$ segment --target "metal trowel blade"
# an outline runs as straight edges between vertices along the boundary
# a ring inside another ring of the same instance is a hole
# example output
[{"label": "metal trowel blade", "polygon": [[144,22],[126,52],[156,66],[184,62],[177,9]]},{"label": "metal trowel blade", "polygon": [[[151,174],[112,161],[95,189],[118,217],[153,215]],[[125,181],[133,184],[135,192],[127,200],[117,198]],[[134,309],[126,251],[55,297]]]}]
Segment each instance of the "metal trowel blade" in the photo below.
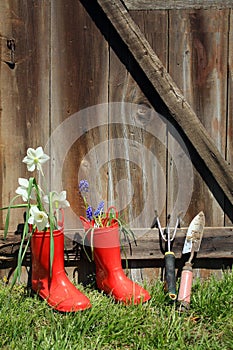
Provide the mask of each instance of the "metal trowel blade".
[{"label": "metal trowel blade", "polygon": [[203,212],[202,211],[194,217],[189,226],[188,229],[186,236],[185,242],[183,248],[182,254],[190,253],[193,246],[193,248],[195,252],[199,251],[203,234],[205,223],[205,216]]}]

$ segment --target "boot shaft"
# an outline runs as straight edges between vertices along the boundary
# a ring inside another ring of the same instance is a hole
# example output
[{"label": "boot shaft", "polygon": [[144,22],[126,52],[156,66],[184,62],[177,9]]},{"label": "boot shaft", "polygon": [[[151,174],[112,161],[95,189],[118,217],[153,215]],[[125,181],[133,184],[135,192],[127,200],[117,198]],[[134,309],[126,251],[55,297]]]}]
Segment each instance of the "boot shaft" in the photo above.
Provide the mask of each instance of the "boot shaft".
[{"label": "boot shaft", "polygon": [[[120,243],[120,235],[118,223],[117,223],[110,227],[95,228],[93,232],[89,232],[87,236],[89,242],[93,242],[94,254],[94,259],[96,264],[97,270],[99,266],[106,271],[111,272],[114,270],[122,268],[121,260]],[[93,235],[93,239],[91,239],[91,235]]]},{"label": "boot shaft", "polygon": [[114,222],[111,226],[103,227],[96,227],[92,226],[92,223],[87,220],[83,217],[80,217],[81,220],[84,228],[87,233],[87,240],[89,245],[93,244],[94,249],[95,248],[113,248],[120,247],[119,231],[119,227],[118,222]]},{"label": "boot shaft", "polygon": [[[50,232],[49,231],[45,232],[36,232],[32,235],[31,242],[32,267],[33,276],[32,277],[36,276],[36,278],[42,278],[50,274]],[[64,237],[63,230],[56,230],[53,232],[54,248],[54,257],[52,269],[52,274],[62,271],[64,268]]]}]

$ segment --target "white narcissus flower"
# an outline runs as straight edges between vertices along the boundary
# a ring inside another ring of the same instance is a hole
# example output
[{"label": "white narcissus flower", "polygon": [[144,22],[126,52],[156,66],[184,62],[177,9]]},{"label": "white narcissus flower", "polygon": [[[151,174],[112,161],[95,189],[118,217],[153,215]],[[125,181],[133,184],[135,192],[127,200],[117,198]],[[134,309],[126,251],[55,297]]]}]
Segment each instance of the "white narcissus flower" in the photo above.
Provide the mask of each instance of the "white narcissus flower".
[{"label": "white narcissus flower", "polygon": [[18,178],[18,182],[20,186],[17,188],[15,192],[20,195],[22,196],[23,201],[25,201],[25,203],[28,199],[28,193],[29,181],[27,179],[23,178]]},{"label": "white narcissus flower", "polygon": [[[21,195],[24,202],[28,201],[28,193],[29,181],[27,179],[23,178],[18,178],[18,182],[20,186],[17,188],[15,192],[20,195]],[[36,199],[36,195],[35,190],[33,187],[31,193],[30,198],[34,200]]]},{"label": "white narcissus flower", "polygon": [[[52,205],[54,209],[65,208],[70,206],[70,204],[66,198],[66,191],[62,191],[59,193],[55,191],[53,191],[52,194]],[[45,203],[49,203],[49,199],[47,194],[44,198],[43,197]]]},{"label": "white narcissus flower", "polygon": [[49,226],[48,221],[48,216],[44,211],[40,211],[37,206],[32,206],[30,210],[30,216],[28,222],[29,224],[36,225],[39,231],[42,231],[44,228]]},{"label": "white narcissus flower", "polygon": [[41,165],[50,159],[50,157],[44,153],[43,149],[41,146],[35,149],[31,148],[28,148],[27,152],[27,156],[24,157],[23,162],[27,164],[27,169],[32,172],[33,171],[37,168],[37,170],[42,171],[42,169]]}]

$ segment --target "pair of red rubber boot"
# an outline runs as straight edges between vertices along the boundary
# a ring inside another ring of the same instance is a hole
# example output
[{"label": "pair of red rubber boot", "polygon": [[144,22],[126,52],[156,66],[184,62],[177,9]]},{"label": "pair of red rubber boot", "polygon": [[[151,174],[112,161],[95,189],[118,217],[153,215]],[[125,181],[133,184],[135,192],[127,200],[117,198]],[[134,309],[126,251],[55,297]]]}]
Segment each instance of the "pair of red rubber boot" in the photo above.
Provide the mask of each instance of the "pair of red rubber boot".
[{"label": "pair of red rubber boot", "polygon": [[[90,300],[71,283],[66,274],[64,268],[64,237],[63,230],[56,230],[53,232],[54,240],[54,259],[52,267],[52,273],[50,274],[50,232],[37,232],[33,234],[31,241],[32,267],[32,289],[45,299],[50,306],[59,311],[66,312],[73,312],[90,308],[91,306]],[[95,229],[93,233],[94,253],[94,258],[96,266],[96,279],[98,288],[108,294],[112,295],[116,301],[122,302],[126,304],[138,304],[146,301],[150,299],[149,293],[140,286],[132,281],[124,274],[121,263],[119,236],[119,229],[117,223],[113,227],[109,227],[102,229]],[[89,230],[90,224],[86,219],[81,218],[85,229]]]}]

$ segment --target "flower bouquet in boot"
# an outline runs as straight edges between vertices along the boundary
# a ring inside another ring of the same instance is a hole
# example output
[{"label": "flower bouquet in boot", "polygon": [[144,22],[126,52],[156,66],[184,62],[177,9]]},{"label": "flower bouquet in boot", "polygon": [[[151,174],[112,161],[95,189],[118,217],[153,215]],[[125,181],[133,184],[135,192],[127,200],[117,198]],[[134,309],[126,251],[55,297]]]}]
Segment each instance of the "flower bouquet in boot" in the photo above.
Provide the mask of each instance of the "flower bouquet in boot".
[{"label": "flower bouquet in boot", "polygon": [[113,296],[115,300],[127,304],[137,304],[145,302],[149,300],[150,296],[147,291],[127,277],[122,269],[120,245],[120,231],[122,231],[124,235],[131,233],[133,235],[132,231],[125,228],[118,217],[118,213],[114,206],[109,208],[105,214],[104,209],[104,203],[102,200],[95,211],[88,203],[86,196],[90,186],[86,180],[81,180],[79,184],[79,190],[83,198],[86,209],[86,214],[87,218],[80,217],[82,223],[85,230],[85,235],[93,251],[93,256],[96,267],[96,282],[98,288],[108,294]]},{"label": "flower bouquet in boot", "polygon": [[[89,299],[83,294],[71,283],[66,274],[64,268],[64,208],[70,206],[66,198],[66,190],[59,193],[56,191],[46,192],[38,184],[34,176],[28,179],[22,178],[18,178],[19,186],[16,191],[17,195],[12,200],[9,206],[1,209],[7,209],[4,237],[6,237],[8,231],[11,209],[14,208],[25,208],[25,222],[19,250],[17,266],[13,276],[12,287],[20,277],[23,260],[31,242],[32,272],[32,289],[41,297],[47,301],[50,306],[59,311],[66,312],[70,312],[87,309],[91,306]],[[29,172],[37,171],[44,181],[42,165],[50,159],[44,152],[41,146],[36,149],[29,148],[23,162],[27,164],[27,168]],[[23,200],[23,204],[14,204],[19,197]]]}]

